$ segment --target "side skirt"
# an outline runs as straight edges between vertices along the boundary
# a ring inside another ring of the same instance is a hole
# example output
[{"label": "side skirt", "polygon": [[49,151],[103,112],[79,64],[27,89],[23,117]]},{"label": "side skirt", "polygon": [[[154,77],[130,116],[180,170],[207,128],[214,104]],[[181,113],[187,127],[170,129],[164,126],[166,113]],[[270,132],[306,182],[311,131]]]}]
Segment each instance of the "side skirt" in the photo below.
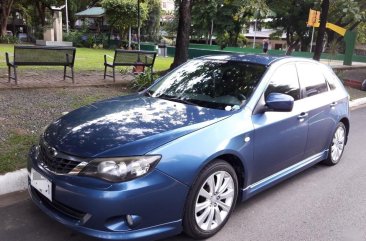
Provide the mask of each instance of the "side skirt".
[{"label": "side skirt", "polygon": [[246,200],[258,193],[271,187],[282,181],[283,181],[292,176],[314,165],[323,160],[327,157],[329,150],[326,150],[322,152],[312,156],[304,160],[289,167],[278,172],[259,181],[246,187],[246,188],[241,190],[242,192],[242,201]]}]

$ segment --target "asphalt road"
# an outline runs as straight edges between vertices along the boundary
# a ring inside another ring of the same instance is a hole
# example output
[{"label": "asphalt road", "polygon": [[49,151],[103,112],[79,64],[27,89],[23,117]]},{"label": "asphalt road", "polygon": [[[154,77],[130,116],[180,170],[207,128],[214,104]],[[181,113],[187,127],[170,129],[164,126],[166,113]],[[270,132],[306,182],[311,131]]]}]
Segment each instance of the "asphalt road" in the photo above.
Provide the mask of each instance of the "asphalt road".
[{"label": "asphalt road", "polygon": [[[352,117],[350,138],[342,160],[337,166],[331,167],[317,165],[290,179],[254,197],[246,202],[239,204],[228,223],[217,235],[210,239],[215,241],[230,240],[270,241],[300,240],[329,241],[333,240],[346,241],[366,241],[366,132],[365,128],[366,108],[352,111]],[[0,241],[94,241],[98,240],[74,232],[55,222],[39,211],[37,207],[28,199],[26,195],[21,193],[6,199],[0,197]],[[182,235],[165,240],[181,241],[189,240],[186,236]]]}]

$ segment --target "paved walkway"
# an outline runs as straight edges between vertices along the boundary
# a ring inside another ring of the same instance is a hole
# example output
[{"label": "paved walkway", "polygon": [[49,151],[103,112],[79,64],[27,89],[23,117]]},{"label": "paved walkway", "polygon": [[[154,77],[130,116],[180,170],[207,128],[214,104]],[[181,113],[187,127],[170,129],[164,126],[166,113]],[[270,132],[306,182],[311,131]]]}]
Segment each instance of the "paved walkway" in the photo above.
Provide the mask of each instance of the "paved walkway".
[{"label": "paved walkway", "polygon": [[338,70],[342,70],[359,69],[366,69],[366,63],[360,62],[354,62],[353,61],[352,66],[343,65],[343,61],[335,60],[330,61],[326,59],[321,59],[321,61],[320,62],[324,64],[329,65],[334,69]]},{"label": "paved walkway", "polygon": [[13,79],[9,84],[8,79],[7,69],[3,68],[0,69],[0,89],[8,89],[31,88],[46,88],[69,87],[76,86],[74,87],[87,86],[96,86],[119,85],[125,85],[135,78],[133,75],[122,75],[116,71],[116,82],[110,77],[104,80],[103,77],[103,71],[81,71],[75,70],[75,84],[72,83],[72,79],[68,78],[64,81],[63,78],[63,67],[51,69],[31,69],[19,67],[17,70],[18,76],[18,84],[16,85]]}]

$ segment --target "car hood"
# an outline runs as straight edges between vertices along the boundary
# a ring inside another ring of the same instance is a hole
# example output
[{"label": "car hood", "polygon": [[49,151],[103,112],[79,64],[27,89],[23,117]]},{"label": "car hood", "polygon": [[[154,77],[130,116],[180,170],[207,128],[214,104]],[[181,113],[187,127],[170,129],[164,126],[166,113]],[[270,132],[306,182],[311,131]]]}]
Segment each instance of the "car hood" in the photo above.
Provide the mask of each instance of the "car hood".
[{"label": "car hood", "polygon": [[228,111],[206,108],[190,105],[175,102],[136,94],[134,95],[119,97],[95,103],[73,111],[63,116],[48,126],[43,137],[46,142],[61,152],[71,155],[82,157],[106,157],[134,155],[142,155],[164,144],[182,136],[221,120],[222,119],[231,115]]}]

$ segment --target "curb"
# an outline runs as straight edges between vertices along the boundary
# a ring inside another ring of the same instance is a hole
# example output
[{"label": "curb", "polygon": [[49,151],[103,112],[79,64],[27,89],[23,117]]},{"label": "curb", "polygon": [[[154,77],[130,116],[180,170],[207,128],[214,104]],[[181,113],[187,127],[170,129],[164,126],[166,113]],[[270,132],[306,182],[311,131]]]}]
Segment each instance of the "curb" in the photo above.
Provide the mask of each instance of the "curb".
[{"label": "curb", "polygon": [[[24,168],[19,170],[1,175],[0,176],[0,195],[2,195],[7,194],[12,192],[21,191],[27,189],[28,183],[28,178],[27,180],[28,172],[27,170],[28,169]],[[354,110],[363,106],[366,106],[366,97],[350,101],[349,105],[351,110]]]},{"label": "curb", "polygon": [[353,110],[363,106],[366,105],[366,97],[362,98],[361,98],[350,101],[350,104],[349,105],[351,110]]},{"label": "curb", "polygon": [[0,175],[0,195],[23,190],[27,189],[28,182],[27,178],[28,174],[28,172],[26,168],[22,168],[24,169],[17,170],[13,172],[7,173],[3,175]]}]

